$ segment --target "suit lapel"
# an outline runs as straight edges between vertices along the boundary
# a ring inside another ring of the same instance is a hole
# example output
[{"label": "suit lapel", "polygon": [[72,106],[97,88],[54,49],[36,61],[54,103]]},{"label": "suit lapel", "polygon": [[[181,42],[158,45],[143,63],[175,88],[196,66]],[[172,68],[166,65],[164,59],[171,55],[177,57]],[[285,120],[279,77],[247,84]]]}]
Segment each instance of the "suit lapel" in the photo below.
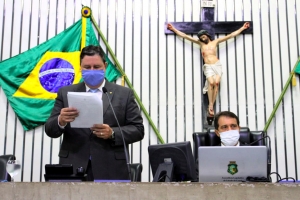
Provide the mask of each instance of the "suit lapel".
[{"label": "suit lapel", "polygon": [[75,92],[86,92],[86,87],[84,82],[80,82],[82,83],[79,83],[77,89],[76,87]]}]

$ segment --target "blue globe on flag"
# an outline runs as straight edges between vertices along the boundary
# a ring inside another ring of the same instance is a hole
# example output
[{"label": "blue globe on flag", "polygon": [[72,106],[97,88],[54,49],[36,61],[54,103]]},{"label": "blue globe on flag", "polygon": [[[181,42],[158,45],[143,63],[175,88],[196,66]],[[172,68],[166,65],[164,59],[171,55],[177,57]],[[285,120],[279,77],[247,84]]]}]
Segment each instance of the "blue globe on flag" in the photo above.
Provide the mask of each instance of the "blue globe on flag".
[{"label": "blue globe on flag", "polygon": [[40,69],[39,74],[39,81],[43,88],[49,92],[53,93],[57,93],[58,91],[61,87],[70,85],[73,83],[75,74],[72,64],[65,60],[60,58],[54,58],[50,60],[48,60],[45,64],[44,63]]}]

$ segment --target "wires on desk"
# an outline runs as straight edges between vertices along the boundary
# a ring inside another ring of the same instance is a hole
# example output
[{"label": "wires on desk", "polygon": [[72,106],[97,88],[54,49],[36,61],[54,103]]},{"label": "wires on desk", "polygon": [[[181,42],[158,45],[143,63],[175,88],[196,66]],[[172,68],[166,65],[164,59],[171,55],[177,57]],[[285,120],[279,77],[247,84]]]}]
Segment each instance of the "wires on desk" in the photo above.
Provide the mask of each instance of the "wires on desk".
[{"label": "wires on desk", "polygon": [[277,176],[278,181],[275,183],[278,183],[284,180],[293,180],[293,182],[297,182],[296,181],[293,177],[287,177],[283,178],[276,172],[271,172],[273,173],[270,173],[269,177],[271,183],[272,181],[271,176],[272,174],[276,174]]}]

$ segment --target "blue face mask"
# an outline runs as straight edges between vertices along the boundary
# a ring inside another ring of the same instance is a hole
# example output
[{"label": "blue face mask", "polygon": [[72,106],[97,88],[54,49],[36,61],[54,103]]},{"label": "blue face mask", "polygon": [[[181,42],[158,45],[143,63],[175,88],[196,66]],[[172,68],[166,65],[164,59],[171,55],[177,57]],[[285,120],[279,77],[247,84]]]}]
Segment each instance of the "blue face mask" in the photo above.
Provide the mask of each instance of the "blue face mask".
[{"label": "blue face mask", "polygon": [[103,82],[103,81],[105,77],[105,71],[103,70],[82,70],[82,76],[84,80],[85,83],[90,86],[96,86]]}]

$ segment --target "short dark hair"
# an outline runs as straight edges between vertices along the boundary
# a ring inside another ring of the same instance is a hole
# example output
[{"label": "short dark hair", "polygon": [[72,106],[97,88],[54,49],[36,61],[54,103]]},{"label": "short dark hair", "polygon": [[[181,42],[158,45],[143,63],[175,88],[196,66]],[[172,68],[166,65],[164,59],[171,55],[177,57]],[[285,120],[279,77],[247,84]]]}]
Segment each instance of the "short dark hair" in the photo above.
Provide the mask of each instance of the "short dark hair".
[{"label": "short dark hair", "polygon": [[237,122],[237,123],[239,127],[239,119],[236,114],[232,113],[234,112],[226,111],[222,111],[220,112],[215,115],[214,124],[215,130],[218,130],[219,125],[218,121],[221,116],[223,116],[231,118],[235,118]]},{"label": "short dark hair", "polygon": [[90,45],[85,47],[81,50],[80,57],[80,64],[82,60],[85,56],[90,56],[99,55],[102,59],[104,63],[106,62],[105,58],[105,54],[101,47],[99,46]]}]

